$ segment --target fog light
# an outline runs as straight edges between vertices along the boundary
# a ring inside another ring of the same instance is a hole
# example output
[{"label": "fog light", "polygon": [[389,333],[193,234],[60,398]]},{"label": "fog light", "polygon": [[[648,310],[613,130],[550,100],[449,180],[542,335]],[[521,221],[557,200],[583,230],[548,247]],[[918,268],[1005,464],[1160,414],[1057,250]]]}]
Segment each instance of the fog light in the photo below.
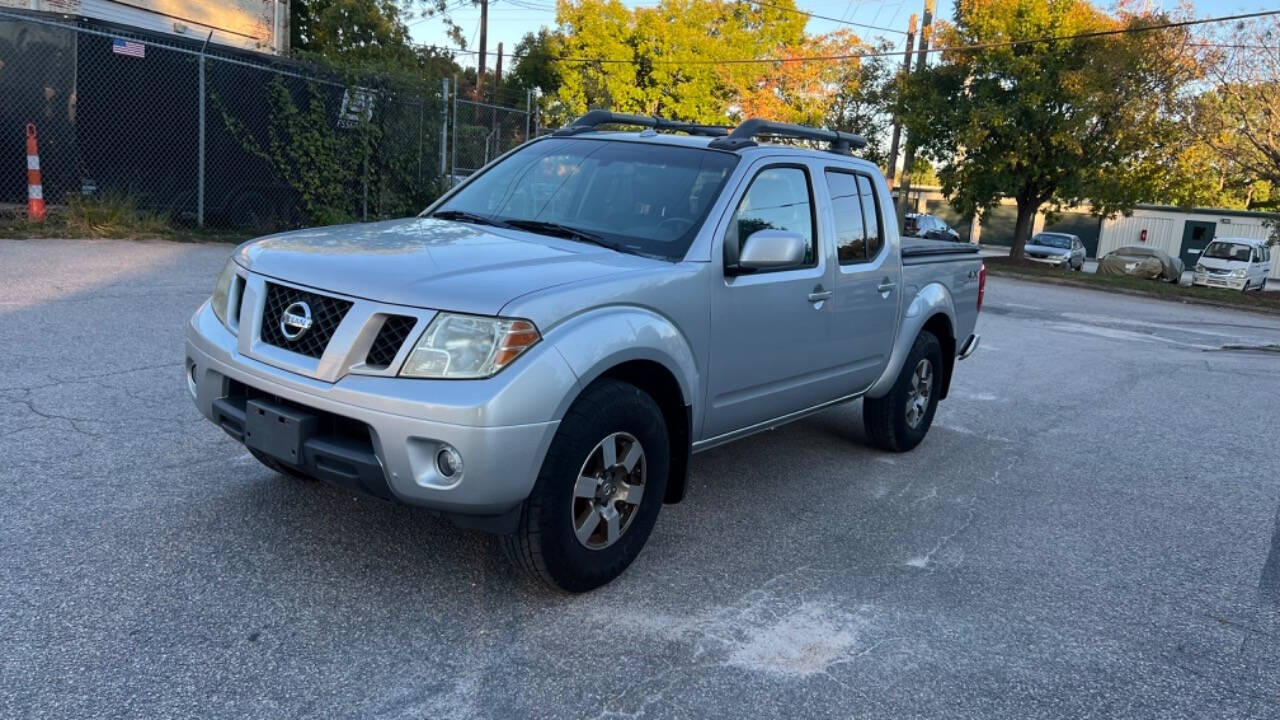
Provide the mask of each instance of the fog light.
[{"label": "fog light", "polygon": [[440,475],[446,478],[454,477],[462,471],[463,464],[462,459],[457,450],[450,446],[446,445],[437,453],[436,459],[437,467]]},{"label": "fog light", "polygon": [[189,363],[187,376],[189,391],[193,397],[197,397],[197,366],[193,363]]}]

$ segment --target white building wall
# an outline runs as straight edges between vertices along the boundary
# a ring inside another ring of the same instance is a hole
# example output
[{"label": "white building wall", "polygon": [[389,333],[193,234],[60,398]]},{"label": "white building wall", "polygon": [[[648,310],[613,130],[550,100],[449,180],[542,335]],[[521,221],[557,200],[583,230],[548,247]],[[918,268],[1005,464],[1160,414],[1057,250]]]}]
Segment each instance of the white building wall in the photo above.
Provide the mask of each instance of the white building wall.
[{"label": "white building wall", "polygon": [[[1131,246],[1157,247],[1173,257],[1179,257],[1186,214],[1164,211],[1134,210],[1132,217],[1120,216],[1104,219],[1100,233],[1097,256],[1101,257],[1110,252],[1122,247]],[[1146,230],[1146,243],[1141,240],[1142,230]]]}]

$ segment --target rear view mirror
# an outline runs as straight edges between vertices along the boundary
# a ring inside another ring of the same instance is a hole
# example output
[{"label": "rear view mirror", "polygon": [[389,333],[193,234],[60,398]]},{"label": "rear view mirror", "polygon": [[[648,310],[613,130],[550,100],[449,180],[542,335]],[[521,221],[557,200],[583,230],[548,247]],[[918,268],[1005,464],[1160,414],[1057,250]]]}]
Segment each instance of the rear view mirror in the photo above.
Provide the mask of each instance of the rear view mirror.
[{"label": "rear view mirror", "polygon": [[800,234],[777,230],[759,230],[747,237],[739,253],[737,266],[745,271],[772,270],[798,266],[804,263],[806,250],[806,241]]}]

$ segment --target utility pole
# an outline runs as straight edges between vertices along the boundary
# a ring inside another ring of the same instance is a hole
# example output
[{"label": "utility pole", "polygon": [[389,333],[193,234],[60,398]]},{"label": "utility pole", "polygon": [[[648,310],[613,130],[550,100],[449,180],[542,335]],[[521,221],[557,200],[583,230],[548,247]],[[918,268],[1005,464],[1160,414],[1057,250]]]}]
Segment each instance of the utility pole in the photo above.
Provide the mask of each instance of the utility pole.
[{"label": "utility pole", "polygon": [[488,0],[480,0],[481,13],[480,20],[478,61],[476,87],[476,101],[484,102],[483,88],[486,63],[487,35],[487,22]]},{"label": "utility pole", "polygon": [[[902,178],[899,188],[897,211],[897,217],[900,229],[904,226],[905,217],[911,186],[911,177],[916,149],[914,139],[908,136],[904,152],[903,171]],[[931,29],[935,0],[925,0],[925,5],[922,24],[917,62],[916,73],[921,74],[926,69],[927,58],[931,35]]]},{"label": "utility pole", "polygon": [[[503,43],[499,42],[497,46],[497,57],[495,69],[494,92],[494,99],[493,104],[498,105],[503,103],[497,92],[501,89],[503,65]],[[498,116],[496,110],[491,110],[492,128],[493,133],[497,133],[498,129]]]},{"label": "utility pole", "polygon": [[[896,168],[899,154],[901,135],[901,121],[900,117],[895,117],[891,140],[891,144],[887,172],[887,179],[891,188],[896,174]],[[904,85],[910,73],[911,58],[914,47],[916,28],[918,17],[914,12],[910,17],[906,41],[906,47],[901,75],[902,82]]]},{"label": "utility pole", "polygon": [[501,86],[503,69],[503,43],[499,42],[497,46],[497,59],[495,69],[495,81],[494,83],[495,91]]}]

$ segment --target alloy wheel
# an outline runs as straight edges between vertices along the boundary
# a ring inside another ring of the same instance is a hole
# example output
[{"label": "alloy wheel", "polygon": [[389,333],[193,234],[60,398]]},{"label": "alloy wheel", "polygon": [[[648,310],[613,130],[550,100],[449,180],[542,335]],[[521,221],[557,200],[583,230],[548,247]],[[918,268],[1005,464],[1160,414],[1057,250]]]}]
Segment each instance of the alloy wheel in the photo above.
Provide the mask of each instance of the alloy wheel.
[{"label": "alloy wheel", "polygon": [[589,549],[600,550],[612,546],[627,530],[638,513],[644,491],[647,468],[643,447],[635,437],[626,432],[615,432],[603,439],[588,455],[576,479],[572,502],[572,515],[575,535],[580,543]]},{"label": "alloy wheel", "polygon": [[933,376],[932,365],[927,358],[919,361],[911,377],[911,383],[906,402],[906,423],[912,429],[916,429],[923,419],[928,407],[932,390]]}]

